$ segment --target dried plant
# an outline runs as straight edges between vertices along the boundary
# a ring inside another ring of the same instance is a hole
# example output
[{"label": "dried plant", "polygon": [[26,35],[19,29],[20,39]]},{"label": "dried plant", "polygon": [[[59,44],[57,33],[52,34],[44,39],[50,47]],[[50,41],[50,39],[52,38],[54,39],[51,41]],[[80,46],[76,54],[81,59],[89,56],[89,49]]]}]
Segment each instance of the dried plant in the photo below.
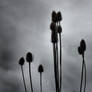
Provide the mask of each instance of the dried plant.
[{"label": "dried plant", "polygon": [[24,74],[23,67],[25,61],[23,57],[22,56],[19,60],[19,64],[21,67],[22,74],[23,80],[25,91],[26,92],[27,92],[27,87],[26,86]]}]

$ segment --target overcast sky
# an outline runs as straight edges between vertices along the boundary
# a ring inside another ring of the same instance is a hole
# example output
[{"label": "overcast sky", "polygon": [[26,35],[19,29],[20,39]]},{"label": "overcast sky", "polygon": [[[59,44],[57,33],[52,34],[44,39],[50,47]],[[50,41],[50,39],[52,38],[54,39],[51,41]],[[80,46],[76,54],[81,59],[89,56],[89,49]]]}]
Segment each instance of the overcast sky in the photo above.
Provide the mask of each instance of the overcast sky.
[{"label": "overcast sky", "polygon": [[[43,92],[55,92],[54,75],[53,67],[52,46],[50,36],[51,36],[49,26],[51,22],[51,14],[52,10],[61,11],[63,19],[61,24],[63,29],[62,35],[63,53],[63,87],[62,92],[79,92],[80,77],[81,69],[82,58],[78,55],[77,48],[79,45],[81,38],[85,39],[87,46],[87,50],[85,56],[87,67],[87,87],[86,92],[91,92],[92,90],[92,64],[91,60],[92,56],[92,8],[92,0],[0,0],[0,92],[24,92],[24,91],[21,72],[20,67],[18,64],[18,61],[21,56],[25,57],[27,52],[30,51],[33,53],[34,57],[34,61],[32,64],[32,76],[33,80],[34,92],[39,92],[39,75],[37,71],[38,66],[41,62],[42,63],[44,67],[43,80]],[[28,71],[28,64],[26,63],[24,67],[25,74],[28,91],[30,89]]]}]

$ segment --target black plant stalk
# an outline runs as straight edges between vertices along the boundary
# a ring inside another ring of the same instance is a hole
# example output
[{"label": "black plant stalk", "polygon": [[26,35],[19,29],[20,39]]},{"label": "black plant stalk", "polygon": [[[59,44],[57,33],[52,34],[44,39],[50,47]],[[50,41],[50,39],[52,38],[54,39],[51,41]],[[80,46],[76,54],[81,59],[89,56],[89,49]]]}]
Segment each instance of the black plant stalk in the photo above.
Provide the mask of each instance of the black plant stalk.
[{"label": "black plant stalk", "polygon": [[84,63],[82,61],[82,67],[81,78],[80,88],[80,92],[82,92],[82,88],[83,78],[83,73]]},{"label": "black plant stalk", "polygon": [[25,91],[26,92],[27,92],[26,84],[25,81],[23,69],[23,66],[21,66],[21,68],[23,80]]},{"label": "black plant stalk", "polygon": [[57,72],[56,61],[57,57],[56,59],[56,46],[54,42],[53,45],[53,52],[54,64],[54,72],[55,80],[56,92],[58,91],[58,90],[57,83],[58,85],[57,80]]},{"label": "black plant stalk", "polygon": [[58,60],[58,43],[56,43],[56,59],[57,57],[56,61],[57,59],[56,63],[56,67],[57,75],[56,73],[57,79],[57,85],[58,89],[57,87],[58,92],[59,92],[59,81],[60,83],[59,76],[59,67],[58,63],[59,65]]},{"label": "black plant stalk", "polygon": [[40,92],[42,92],[42,73],[40,73]]},{"label": "black plant stalk", "polygon": [[62,88],[62,51],[61,38],[61,34],[59,33],[60,45],[60,92]]},{"label": "black plant stalk", "polygon": [[29,61],[29,72],[30,80],[31,92],[33,92],[32,80],[31,73],[31,65]]},{"label": "black plant stalk", "polygon": [[86,88],[86,65],[84,57],[84,54],[82,55],[83,59],[84,66],[85,72],[84,70],[85,74],[84,85],[84,92],[85,92]]}]

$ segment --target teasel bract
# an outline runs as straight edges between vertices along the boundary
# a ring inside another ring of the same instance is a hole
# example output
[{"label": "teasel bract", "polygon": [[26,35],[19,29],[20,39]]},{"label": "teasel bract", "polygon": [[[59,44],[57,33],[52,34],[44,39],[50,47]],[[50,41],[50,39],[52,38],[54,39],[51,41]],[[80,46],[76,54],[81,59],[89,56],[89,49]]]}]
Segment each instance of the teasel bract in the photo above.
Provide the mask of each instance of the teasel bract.
[{"label": "teasel bract", "polygon": [[42,74],[44,71],[43,65],[41,63],[38,68],[38,72],[40,73],[40,92],[42,92]]},{"label": "teasel bract", "polygon": [[[84,39],[83,38],[80,42],[80,46],[78,48],[78,52],[81,56],[82,54],[83,63],[82,61],[82,66],[81,79],[80,88],[80,92],[82,92],[83,79],[84,77],[84,92],[85,92],[86,88],[86,65],[84,57],[86,49],[86,43]],[[85,76],[83,76],[84,73]]]},{"label": "teasel bract", "polygon": [[31,68],[31,64],[33,60],[33,56],[31,52],[28,52],[26,55],[26,60],[29,64],[29,74],[30,80],[31,92],[33,92],[33,86],[32,81]]},{"label": "teasel bract", "polygon": [[23,80],[25,91],[26,92],[27,92],[27,87],[26,86],[24,74],[23,67],[25,61],[23,57],[22,56],[19,60],[19,64],[21,67],[22,74]]}]

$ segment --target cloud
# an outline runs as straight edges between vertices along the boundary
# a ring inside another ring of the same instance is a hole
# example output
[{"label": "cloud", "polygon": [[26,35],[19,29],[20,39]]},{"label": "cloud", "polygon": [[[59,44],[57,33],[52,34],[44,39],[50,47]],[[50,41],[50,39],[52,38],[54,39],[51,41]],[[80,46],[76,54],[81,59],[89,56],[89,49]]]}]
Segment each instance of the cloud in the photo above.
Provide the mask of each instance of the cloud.
[{"label": "cloud", "polygon": [[[81,58],[82,57],[78,56],[77,50],[77,46],[79,46],[79,43],[82,37],[86,40],[87,44],[86,60],[88,73],[88,92],[90,92],[92,83],[91,80],[91,64],[92,66],[91,59],[91,55],[92,55],[91,51],[92,47],[91,46],[92,40],[91,42],[92,31],[91,33],[92,28],[91,23],[92,25],[91,18],[92,15],[91,10],[92,6],[91,5],[92,1],[90,0],[80,0],[82,1],[76,0],[56,0],[46,0],[25,0],[1,0],[0,3],[0,26],[1,24],[0,31],[0,47],[1,45],[0,54],[0,67],[2,72],[7,74],[7,70],[10,71],[10,72],[7,79],[5,76],[4,78],[2,73],[1,75],[0,80],[4,80],[0,83],[0,87],[2,92],[6,92],[6,90],[9,90],[9,92],[12,92],[12,88],[18,89],[15,82],[16,80],[16,76],[14,82],[10,82],[14,79],[12,78],[16,75],[12,75],[16,72],[17,77],[20,72],[18,72],[19,68],[17,64],[20,57],[25,55],[28,51],[32,51],[34,55],[34,59],[33,68],[38,66],[40,62],[41,63],[45,65],[44,66],[46,70],[44,74],[44,85],[48,87],[48,88],[47,92],[49,90],[53,91],[54,89],[53,68],[52,53],[52,49],[50,41],[50,31],[49,27],[51,19],[51,14],[52,10],[59,10],[62,12],[63,20],[61,24],[63,28],[62,38],[63,46],[63,71],[64,89],[63,87],[64,92],[76,90],[74,91],[78,91],[79,85],[80,73],[81,65]],[[35,72],[33,70],[33,77],[37,79],[36,75],[38,76],[36,69],[35,70],[34,68]],[[23,92],[23,88],[22,90],[21,86],[19,92]],[[35,90],[37,90],[38,86],[36,85]],[[24,69],[25,69],[26,72],[27,65]],[[8,78],[10,80],[11,77],[11,81],[8,81]],[[72,85],[73,87],[75,89],[72,89]],[[15,90],[15,92],[18,91],[19,90]],[[12,73],[11,70],[12,70],[14,71]],[[46,91],[46,88],[43,89]],[[35,80],[35,85],[36,83],[36,81]],[[51,71],[51,72],[48,71],[52,70]],[[48,76],[45,75],[49,74],[48,75]]]}]

